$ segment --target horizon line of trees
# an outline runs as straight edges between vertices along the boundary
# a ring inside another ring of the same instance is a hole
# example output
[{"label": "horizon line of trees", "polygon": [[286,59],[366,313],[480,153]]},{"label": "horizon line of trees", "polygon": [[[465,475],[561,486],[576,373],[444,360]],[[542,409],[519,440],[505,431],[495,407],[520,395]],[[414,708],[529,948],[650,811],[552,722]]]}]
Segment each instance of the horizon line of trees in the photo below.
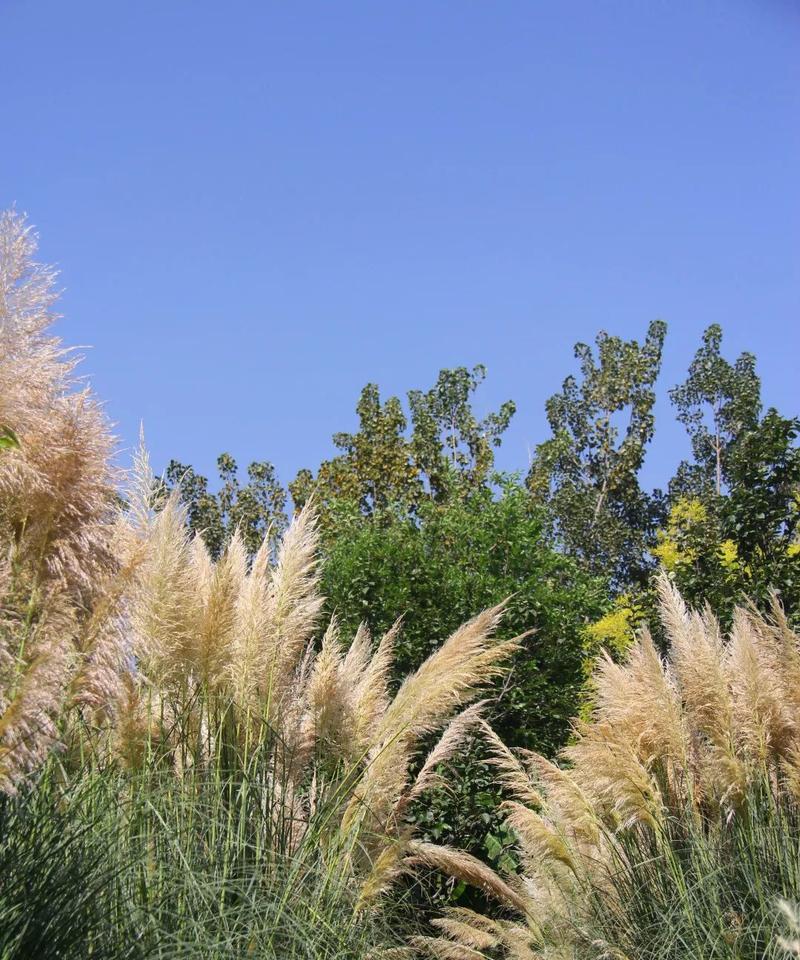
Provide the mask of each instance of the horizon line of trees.
[{"label": "horizon line of trees", "polygon": [[[667,325],[654,320],[641,343],[600,332],[593,347],[579,342],[573,350],[580,367],[545,404],[551,435],[537,446],[523,484],[539,516],[543,541],[589,573],[606,579],[615,597],[643,588],[659,563],[679,579],[690,600],[722,603],[723,618],[737,593],[764,597],[771,586],[792,607],[797,599],[793,562],[798,552],[800,457],[796,444],[800,420],[763,407],[755,356],[745,351],[732,363],[722,355],[722,328],[716,323],[707,328],[684,381],[668,390],[672,406],[690,441],[691,457],[680,462],[665,491],[642,489],[639,475],[655,430],[654,405]],[[397,396],[382,400],[377,383],[366,384],[356,406],[358,426],[354,433],[337,432],[332,439],[339,453],[313,470],[304,467],[284,488],[269,460],[250,463],[243,483],[235,459],[227,452],[218,456],[219,489],[191,467],[172,459],[163,476],[164,489],[180,488],[192,528],[217,557],[236,528],[252,554],[270,529],[276,537],[286,525],[289,498],[298,510],[314,495],[328,546],[336,540],[344,524],[374,523],[385,529],[395,523],[425,524],[435,506],[439,511],[476,499],[507,496],[518,474],[496,473],[493,460],[517,407],[512,399],[479,420],[472,399],[487,374],[480,365],[441,370],[430,390],[408,390],[406,406]]]}]

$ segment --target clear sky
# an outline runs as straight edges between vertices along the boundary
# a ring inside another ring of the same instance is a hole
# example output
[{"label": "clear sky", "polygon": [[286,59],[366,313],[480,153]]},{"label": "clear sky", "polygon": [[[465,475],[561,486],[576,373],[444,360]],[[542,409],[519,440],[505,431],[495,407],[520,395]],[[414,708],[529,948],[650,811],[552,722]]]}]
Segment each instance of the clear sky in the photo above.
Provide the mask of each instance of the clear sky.
[{"label": "clear sky", "polygon": [[[172,456],[208,471],[223,448],[240,460],[272,459],[284,481],[331,453],[331,433],[354,427],[357,393],[371,379],[387,394],[430,385],[440,367],[484,362],[490,372],[478,402],[483,411],[513,397],[519,409],[498,460],[505,469],[525,469],[529,450],[547,435],[542,404],[574,366],[571,346],[602,329],[638,337],[657,316],[670,325],[660,393],[682,378],[706,324],[721,322],[729,355],[750,348],[758,357],[765,398],[786,414],[800,413],[800,2],[796,0],[553,0],[213,1],[0,0],[0,205],[26,211],[41,233],[41,258],[59,264],[64,293],[59,333],[71,344],[92,345],[83,368],[105,401],[125,447],[131,448],[141,419],[158,469]],[[682,435],[662,398],[645,480],[664,482],[684,449]]]}]

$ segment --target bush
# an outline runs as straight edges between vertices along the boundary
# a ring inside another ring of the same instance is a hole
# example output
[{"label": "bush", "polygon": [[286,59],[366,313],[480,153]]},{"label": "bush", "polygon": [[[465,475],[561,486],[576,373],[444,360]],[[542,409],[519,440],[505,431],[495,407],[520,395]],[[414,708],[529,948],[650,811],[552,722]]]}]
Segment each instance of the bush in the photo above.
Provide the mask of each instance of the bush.
[{"label": "bush", "polygon": [[581,572],[577,564],[554,551],[544,540],[542,515],[524,488],[513,477],[505,477],[498,491],[477,488],[469,497],[423,505],[417,519],[397,519],[388,514],[368,518],[340,503],[333,533],[326,537],[321,589],[329,611],[337,616],[346,631],[354,631],[363,619],[375,634],[385,632],[400,615],[404,625],[397,646],[395,682],[422,662],[472,612],[508,599],[501,633],[511,638],[530,631],[513,661],[511,675],[496,685],[495,727],[509,743],[551,754],[564,743],[581,696],[586,625],[599,617],[607,606],[605,583]]}]

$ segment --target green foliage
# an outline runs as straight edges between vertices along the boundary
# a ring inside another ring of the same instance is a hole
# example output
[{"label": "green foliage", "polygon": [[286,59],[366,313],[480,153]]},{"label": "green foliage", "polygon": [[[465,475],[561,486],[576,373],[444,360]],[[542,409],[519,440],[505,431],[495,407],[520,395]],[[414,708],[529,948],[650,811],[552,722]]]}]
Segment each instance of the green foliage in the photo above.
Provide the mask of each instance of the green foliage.
[{"label": "green foliage", "polygon": [[325,559],[322,588],[331,612],[339,617],[345,632],[352,632],[363,618],[376,636],[387,630],[398,616],[403,616],[403,629],[398,642],[396,665],[399,677],[414,669],[461,623],[479,610],[510,597],[501,632],[510,637],[532,630],[515,661],[511,677],[496,692],[500,699],[499,730],[516,744],[550,753],[564,741],[582,681],[583,632],[585,624],[603,611],[607,602],[604,582],[582,573],[576,563],[553,550],[544,540],[542,513],[515,478],[504,478],[498,496],[485,487],[467,500],[423,504],[418,519],[392,519],[382,514],[367,519],[341,505]]},{"label": "green foliage", "polygon": [[[797,530],[800,517],[800,452],[796,444],[800,420],[784,418],[771,408],[761,417],[760,383],[752,354],[744,353],[732,364],[720,355],[722,331],[716,324],[707,329],[684,382],[669,392],[680,422],[685,425],[691,441],[692,459],[681,463],[669,487],[668,509],[654,535],[643,528],[653,560],[665,567],[689,603],[699,607],[708,603],[727,628],[735,605],[747,599],[766,610],[772,591],[777,591],[791,621],[800,616],[800,549]],[[590,629],[589,651],[600,644],[618,654],[632,637],[635,625],[645,619],[657,625],[656,598],[651,584],[629,577],[625,582],[625,607],[630,601],[639,612],[627,623],[623,608],[614,611]]]},{"label": "green foliage", "polygon": [[337,433],[332,440],[342,454],[321,464],[316,479],[309,470],[301,470],[289,487],[295,506],[300,508],[314,491],[324,514],[331,501],[343,500],[355,503],[364,513],[385,509],[389,503],[399,503],[408,511],[422,493],[420,474],[411,458],[410,443],[405,436],[407,420],[398,397],[391,397],[382,404],[377,384],[368,384],[362,391],[356,409],[359,420],[359,429],[355,434]]},{"label": "green foliage", "polygon": [[736,543],[742,562],[751,568],[749,591],[762,598],[770,585],[784,592],[784,602],[795,605],[799,591],[796,543],[800,516],[800,450],[796,445],[800,420],[783,418],[771,408],[756,427],[739,439],[732,452],[730,469],[731,487],[723,513],[725,531]]},{"label": "green foliage", "polygon": [[539,444],[527,479],[532,495],[547,504],[554,532],[566,551],[599,575],[611,576],[617,585],[643,582],[648,569],[647,551],[659,505],[658,497],[649,497],[641,488],[637,477],[654,430],[654,384],[659,372],[666,325],[659,321],[651,322],[643,345],[601,332],[596,339],[597,359],[589,345],[578,343],[574,354],[580,362],[581,380],[571,375],[565,380],[561,392],[551,397],[545,406],[553,437]]},{"label": "green foliage", "polygon": [[623,657],[634,641],[638,630],[644,623],[647,612],[636,593],[632,592],[617,595],[608,611],[598,620],[590,624],[586,631],[584,668],[588,678],[597,656],[604,649],[616,659]]},{"label": "green foliage", "polygon": [[708,602],[727,625],[734,606],[747,598],[765,609],[772,589],[777,591],[791,618],[800,614],[800,559],[796,545],[800,507],[800,452],[796,444],[800,421],[782,417],[772,408],[761,418],[760,384],[752,354],[744,353],[732,365],[720,355],[722,331],[716,324],[705,330],[703,341],[692,362],[687,380],[669,393],[691,438],[694,461],[682,463],[670,487],[670,518],[658,533],[654,555],[670,572],[686,599],[696,607]]},{"label": "green foliage", "polygon": [[478,364],[470,371],[463,367],[441,370],[433,387],[426,392],[415,390],[408,393],[413,429],[411,441],[413,458],[434,500],[442,501],[454,490],[470,490],[485,486],[494,463],[493,448],[498,447],[516,409],[512,400],[504,402],[498,411],[478,420],[471,406],[470,397],[486,377],[486,368]]},{"label": "green foliage", "polygon": [[660,532],[654,553],[672,575],[681,590],[694,606],[707,603],[728,623],[733,607],[747,597],[762,608],[768,607],[771,591],[777,591],[791,618],[800,613],[800,553],[796,545],[800,512],[800,451],[795,445],[800,421],[784,419],[771,409],[756,427],[739,438],[731,450],[725,472],[729,482],[728,492],[718,497],[713,491],[702,498],[679,498],[673,503],[667,525]]},{"label": "green foliage", "polygon": [[321,464],[316,477],[307,469],[301,470],[289,487],[295,506],[302,506],[314,491],[321,508],[323,525],[327,529],[329,513],[341,502],[352,502],[364,516],[388,511],[411,516],[428,500],[441,501],[457,491],[465,492],[485,485],[494,461],[493,448],[499,445],[516,407],[509,401],[480,421],[472,410],[471,397],[485,377],[485,367],[478,365],[470,371],[463,367],[440,371],[435,385],[429,391],[410,390],[408,398],[412,430],[408,432],[409,421],[400,400],[394,396],[382,403],[377,385],[369,383],[362,391],[356,410],[360,422],[357,433],[337,433],[332,439],[342,454]]},{"label": "green foliage", "polygon": [[273,465],[267,461],[251,463],[247,469],[248,481],[243,487],[239,481],[236,461],[228,453],[222,453],[217,460],[220,483],[218,493],[210,492],[207,478],[199,474],[191,467],[171,460],[165,473],[164,484],[166,492],[179,486],[181,499],[186,504],[189,524],[193,533],[200,534],[214,559],[218,558],[234,531],[238,528],[248,553],[254,554],[269,530],[277,538],[286,526],[286,493],[277,479]]},{"label": "green foliage", "polygon": [[15,432],[9,426],[0,425],[0,450],[9,448],[16,449],[20,449],[20,442]]},{"label": "green foliage", "polygon": [[[467,851],[495,869],[514,874],[518,868],[515,836],[506,823],[501,810],[501,803],[507,798],[497,783],[497,770],[487,762],[486,748],[482,742],[475,740],[464,745],[455,759],[451,760],[443,772],[443,785],[430,791],[423,800],[416,802],[407,814],[410,823],[416,825],[419,836],[428,841]],[[420,873],[413,880],[410,895],[421,909],[427,911],[447,903],[492,911],[492,904],[479,890],[435,872],[427,874]]]}]

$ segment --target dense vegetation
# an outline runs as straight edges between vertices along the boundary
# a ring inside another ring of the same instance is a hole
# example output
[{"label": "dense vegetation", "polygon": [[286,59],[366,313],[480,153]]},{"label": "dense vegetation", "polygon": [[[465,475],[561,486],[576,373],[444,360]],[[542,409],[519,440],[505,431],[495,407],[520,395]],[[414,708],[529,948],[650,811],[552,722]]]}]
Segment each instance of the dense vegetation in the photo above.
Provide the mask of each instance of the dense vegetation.
[{"label": "dense vegetation", "polygon": [[425,953],[443,959],[785,957],[800,895],[800,814],[798,808],[800,613],[800,421],[762,408],[755,358],[724,359],[721,328],[711,325],[671,399],[691,442],[691,459],[678,465],[666,491],[642,489],[640,471],[655,429],[653,412],[666,325],[652,322],[642,344],[599,333],[595,349],[578,344],[579,369],[546,404],[551,435],[538,445],[525,477],[496,473],[493,456],[516,409],[511,400],[482,418],[473,409],[484,368],[442,370],[432,388],[382,400],[377,385],[365,386],[357,405],[358,429],[333,438],[339,454],[283,486],[268,460],[252,464],[242,482],[233,456],[220,455],[218,485],[176,461],[154,478],[143,450],[124,478],[112,469],[113,440],[99,402],[73,378],[74,362],[51,334],[53,275],[33,260],[36,238],[14,212],[0,218],[0,495],[0,957],[173,957],[360,958]]}]

